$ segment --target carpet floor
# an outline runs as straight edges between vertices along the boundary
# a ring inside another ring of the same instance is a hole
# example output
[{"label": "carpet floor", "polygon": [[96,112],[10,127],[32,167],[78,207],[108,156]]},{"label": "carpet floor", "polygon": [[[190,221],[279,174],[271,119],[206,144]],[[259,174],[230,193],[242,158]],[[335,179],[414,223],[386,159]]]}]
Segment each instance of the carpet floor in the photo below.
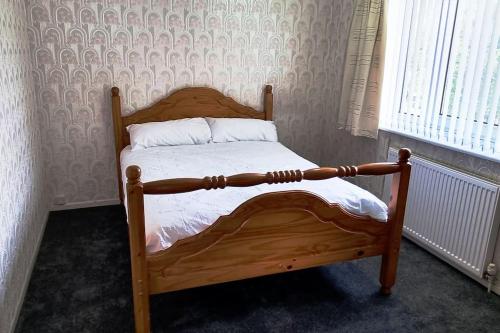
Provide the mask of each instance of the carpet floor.
[{"label": "carpet floor", "polygon": [[[385,297],[379,294],[378,274],[380,258],[372,258],[282,274],[169,293],[151,297],[152,332],[500,332],[500,297],[486,292],[482,286],[408,241],[403,241],[400,259],[398,280],[391,296]],[[124,210],[119,206],[109,206],[51,213],[15,332],[133,332],[133,326],[128,239]]]}]

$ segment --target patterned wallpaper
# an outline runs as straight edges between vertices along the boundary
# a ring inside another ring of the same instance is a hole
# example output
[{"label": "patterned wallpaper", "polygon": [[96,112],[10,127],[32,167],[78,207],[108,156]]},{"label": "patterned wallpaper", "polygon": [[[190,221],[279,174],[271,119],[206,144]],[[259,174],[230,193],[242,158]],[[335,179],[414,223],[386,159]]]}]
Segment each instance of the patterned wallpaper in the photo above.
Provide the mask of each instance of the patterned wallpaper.
[{"label": "patterned wallpaper", "polygon": [[43,194],[43,179],[42,158],[40,141],[41,137],[36,116],[34,87],[32,83],[32,69],[29,48],[24,2],[16,0],[0,0],[0,122],[3,126],[0,135],[0,332],[10,332],[22,299],[22,293],[27,284],[32,263],[36,255],[36,249],[42,234],[47,215],[47,203]]},{"label": "patterned wallpaper", "polygon": [[132,112],[183,86],[196,85],[215,87],[245,104],[261,109],[262,101],[261,95],[264,84],[273,84],[275,94],[275,115],[281,141],[305,157],[318,161],[321,157],[325,114],[331,111],[339,96],[346,40],[352,9],[352,1],[334,0],[81,0],[29,0],[27,10],[37,98],[37,110],[42,120],[44,154],[52,196],[64,194],[68,202],[96,201],[117,198],[109,91],[112,85],[120,86],[124,102],[124,113]]}]

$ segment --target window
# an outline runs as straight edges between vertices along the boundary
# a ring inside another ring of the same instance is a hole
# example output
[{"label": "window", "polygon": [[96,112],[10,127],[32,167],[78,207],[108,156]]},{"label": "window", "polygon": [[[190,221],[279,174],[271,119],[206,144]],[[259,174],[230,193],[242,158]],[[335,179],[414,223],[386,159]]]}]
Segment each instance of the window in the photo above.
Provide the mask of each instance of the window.
[{"label": "window", "polygon": [[404,1],[388,1],[388,12],[386,54],[382,100],[382,114],[380,128],[477,154],[496,160],[500,160],[500,82],[500,0],[406,0]]}]

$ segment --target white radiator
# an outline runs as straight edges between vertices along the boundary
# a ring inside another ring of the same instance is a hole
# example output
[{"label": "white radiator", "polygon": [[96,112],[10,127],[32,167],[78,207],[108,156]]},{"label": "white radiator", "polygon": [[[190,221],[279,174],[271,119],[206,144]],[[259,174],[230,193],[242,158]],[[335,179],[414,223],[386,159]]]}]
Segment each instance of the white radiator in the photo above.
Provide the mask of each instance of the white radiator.
[{"label": "white radiator", "polygon": [[[485,271],[492,258],[498,230],[500,186],[487,181],[413,155],[410,160],[412,164],[412,169],[407,203],[404,224],[404,235],[469,275],[477,279],[482,279]],[[397,161],[397,150],[389,148],[388,161]],[[387,185],[391,178],[387,176],[385,190],[391,187]]]}]

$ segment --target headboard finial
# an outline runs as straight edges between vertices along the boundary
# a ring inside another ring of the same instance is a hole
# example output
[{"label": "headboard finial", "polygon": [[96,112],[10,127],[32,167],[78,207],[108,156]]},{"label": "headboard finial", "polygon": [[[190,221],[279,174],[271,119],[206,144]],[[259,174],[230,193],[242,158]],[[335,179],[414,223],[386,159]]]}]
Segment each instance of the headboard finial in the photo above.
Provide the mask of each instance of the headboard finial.
[{"label": "headboard finial", "polygon": [[111,90],[112,96],[119,96],[119,88],[117,87],[112,87]]}]

